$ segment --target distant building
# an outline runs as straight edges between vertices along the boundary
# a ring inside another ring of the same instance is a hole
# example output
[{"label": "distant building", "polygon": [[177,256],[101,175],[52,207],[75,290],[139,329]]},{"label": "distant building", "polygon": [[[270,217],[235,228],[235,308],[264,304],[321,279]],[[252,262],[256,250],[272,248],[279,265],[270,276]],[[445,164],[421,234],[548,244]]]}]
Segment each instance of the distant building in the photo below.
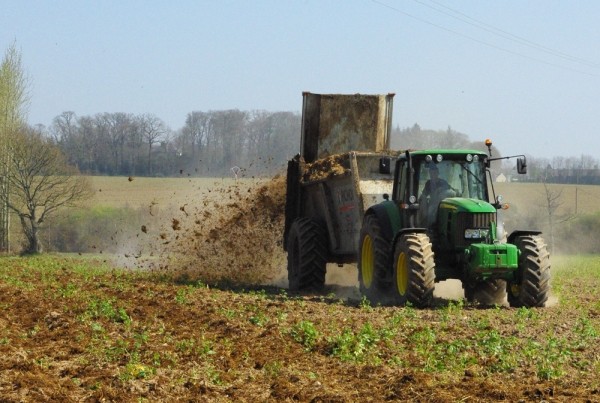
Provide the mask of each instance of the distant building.
[{"label": "distant building", "polygon": [[507,177],[502,173],[500,173],[496,178],[496,182],[504,183],[507,182]]}]

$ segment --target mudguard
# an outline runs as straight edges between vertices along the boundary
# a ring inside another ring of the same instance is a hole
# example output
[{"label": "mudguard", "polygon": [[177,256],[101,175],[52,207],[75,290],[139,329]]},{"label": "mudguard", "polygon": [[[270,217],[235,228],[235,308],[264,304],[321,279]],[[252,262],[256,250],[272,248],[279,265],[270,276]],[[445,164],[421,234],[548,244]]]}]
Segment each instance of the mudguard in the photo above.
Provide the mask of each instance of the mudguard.
[{"label": "mudguard", "polygon": [[396,203],[389,201],[385,201],[369,208],[365,214],[373,214],[377,217],[382,229],[383,235],[387,240],[391,241],[393,245],[398,237],[405,232],[418,233],[427,233],[427,228],[421,228],[403,227],[401,215]]},{"label": "mudguard", "polygon": [[507,243],[509,243],[513,244],[516,238],[520,236],[527,235],[538,235],[542,234],[542,232],[538,230],[515,230],[509,235],[507,239]]},{"label": "mudguard", "polygon": [[380,203],[372,206],[365,212],[365,215],[370,214],[374,214],[377,218],[381,227],[384,236],[387,240],[391,241],[396,233],[398,232],[401,227],[401,218],[397,207],[395,203],[391,201],[384,201]]}]

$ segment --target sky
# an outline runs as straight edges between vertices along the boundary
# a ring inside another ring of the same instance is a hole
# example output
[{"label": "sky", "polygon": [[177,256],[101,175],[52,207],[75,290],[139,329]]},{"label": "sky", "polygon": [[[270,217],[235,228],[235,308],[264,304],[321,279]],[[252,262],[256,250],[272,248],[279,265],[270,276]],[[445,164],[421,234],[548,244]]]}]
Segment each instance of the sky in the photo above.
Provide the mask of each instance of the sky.
[{"label": "sky", "polygon": [[21,53],[23,66],[30,81],[29,124],[51,126],[53,118],[68,110],[82,117],[106,112],[151,113],[163,120],[173,131],[183,127],[188,112],[232,109],[301,112],[302,92],[387,94],[394,93],[393,126],[409,127],[417,123],[424,129],[443,130],[449,128],[468,135],[472,141],[491,138],[504,155],[524,153],[539,158],[591,156],[600,159],[600,2],[595,0],[252,0],[177,1],[3,0],[0,15],[0,51],[4,51],[14,42]]}]

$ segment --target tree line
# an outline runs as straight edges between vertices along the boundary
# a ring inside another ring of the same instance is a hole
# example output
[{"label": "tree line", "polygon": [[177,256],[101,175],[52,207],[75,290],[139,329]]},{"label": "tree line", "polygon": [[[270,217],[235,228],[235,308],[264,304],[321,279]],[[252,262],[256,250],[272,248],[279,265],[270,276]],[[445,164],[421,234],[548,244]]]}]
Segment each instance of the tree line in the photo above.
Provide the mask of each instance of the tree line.
[{"label": "tree line", "polygon": [[[510,178],[518,179],[520,181],[565,184],[587,184],[600,185],[600,161],[592,156],[584,154],[578,157],[568,156],[557,156],[550,158],[544,158],[532,156],[527,156],[528,173],[523,176],[514,176],[515,166],[514,162],[506,162],[502,165],[495,166],[493,170],[496,174],[503,173]],[[449,127],[445,130],[431,130],[423,129],[417,123],[411,127],[395,129],[392,134],[392,149],[410,149],[441,148],[452,149],[461,148],[472,149],[488,152],[483,140],[471,141],[468,135],[453,130]],[[502,156],[501,151],[492,145],[492,153],[494,157]],[[521,150],[514,150],[513,154],[518,154]]]},{"label": "tree line", "polygon": [[584,154],[578,157],[572,157],[556,156],[552,158],[538,158],[530,157],[530,162],[531,169],[525,180],[533,182],[538,182],[562,184],[577,184],[600,185],[600,162],[595,158],[589,155]]},{"label": "tree line", "polygon": [[[38,125],[38,130],[44,133],[62,150],[70,164],[77,166],[82,173],[99,175],[175,176],[183,173],[196,176],[230,176],[232,167],[237,167],[247,175],[269,175],[281,170],[286,161],[298,152],[300,144],[301,115],[294,112],[243,111],[236,110],[194,111],[187,114],[182,128],[173,132],[158,116],[149,114],[135,115],[128,113],[101,113],[91,116],[78,116],[72,111],[65,112],[56,117],[48,128]],[[557,183],[600,184],[600,162],[592,156],[584,155],[577,157],[558,156],[551,158],[528,157],[529,174],[518,178],[522,181]],[[454,148],[467,148],[488,152],[483,139],[471,140],[468,135],[454,130],[450,126],[445,130],[428,130],[416,124],[410,127],[395,127],[390,136],[392,149]],[[510,176],[514,164],[510,163],[494,168],[495,173],[503,172]],[[493,156],[501,156],[501,151],[492,145]]]},{"label": "tree line", "polygon": [[[189,112],[181,129],[173,131],[159,118],[150,114],[135,115],[127,113],[102,113],[91,116],[78,116],[72,111],[65,112],[54,118],[49,128],[38,126],[38,130],[45,133],[64,153],[70,163],[86,174],[113,175],[166,176],[179,175],[183,172],[197,176],[230,176],[232,167],[237,167],[249,174],[272,174],[281,169],[289,158],[298,152],[300,147],[301,114],[294,112],[241,111],[237,110],[200,111]],[[482,141],[472,142],[466,134],[450,129],[444,130],[425,130],[417,124],[408,128],[394,127],[391,136],[392,149],[447,148],[465,148],[486,149]]]},{"label": "tree line", "polygon": [[197,176],[227,176],[232,174],[230,169],[237,167],[249,174],[269,174],[275,166],[279,167],[299,149],[300,115],[292,112],[242,111],[237,110],[194,111],[187,114],[184,127],[174,132],[159,118],[150,114],[135,115],[127,113],[102,113],[91,116],[78,116],[73,112],[65,112],[55,118],[49,128],[37,127],[41,132],[45,132],[65,154],[69,162],[84,173],[106,175],[167,176],[185,174]]}]

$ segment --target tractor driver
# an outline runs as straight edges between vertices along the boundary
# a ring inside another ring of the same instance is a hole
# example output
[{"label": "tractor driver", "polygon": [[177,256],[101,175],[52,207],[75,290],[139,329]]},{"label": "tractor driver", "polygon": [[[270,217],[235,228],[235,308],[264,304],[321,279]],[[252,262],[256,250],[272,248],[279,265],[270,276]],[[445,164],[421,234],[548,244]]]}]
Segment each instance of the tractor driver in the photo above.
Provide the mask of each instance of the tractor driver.
[{"label": "tractor driver", "polygon": [[421,217],[421,222],[428,228],[432,227],[436,220],[437,212],[437,208],[440,202],[451,188],[447,181],[439,177],[439,170],[436,164],[431,164],[428,166],[430,179],[426,183],[420,198],[420,203],[422,206],[419,216]]},{"label": "tractor driver", "polygon": [[437,165],[433,164],[429,166],[429,171],[430,179],[426,183],[423,192],[422,197],[434,197],[451,188],[450,187],[447,181],[439,177],[439,170]]}]

